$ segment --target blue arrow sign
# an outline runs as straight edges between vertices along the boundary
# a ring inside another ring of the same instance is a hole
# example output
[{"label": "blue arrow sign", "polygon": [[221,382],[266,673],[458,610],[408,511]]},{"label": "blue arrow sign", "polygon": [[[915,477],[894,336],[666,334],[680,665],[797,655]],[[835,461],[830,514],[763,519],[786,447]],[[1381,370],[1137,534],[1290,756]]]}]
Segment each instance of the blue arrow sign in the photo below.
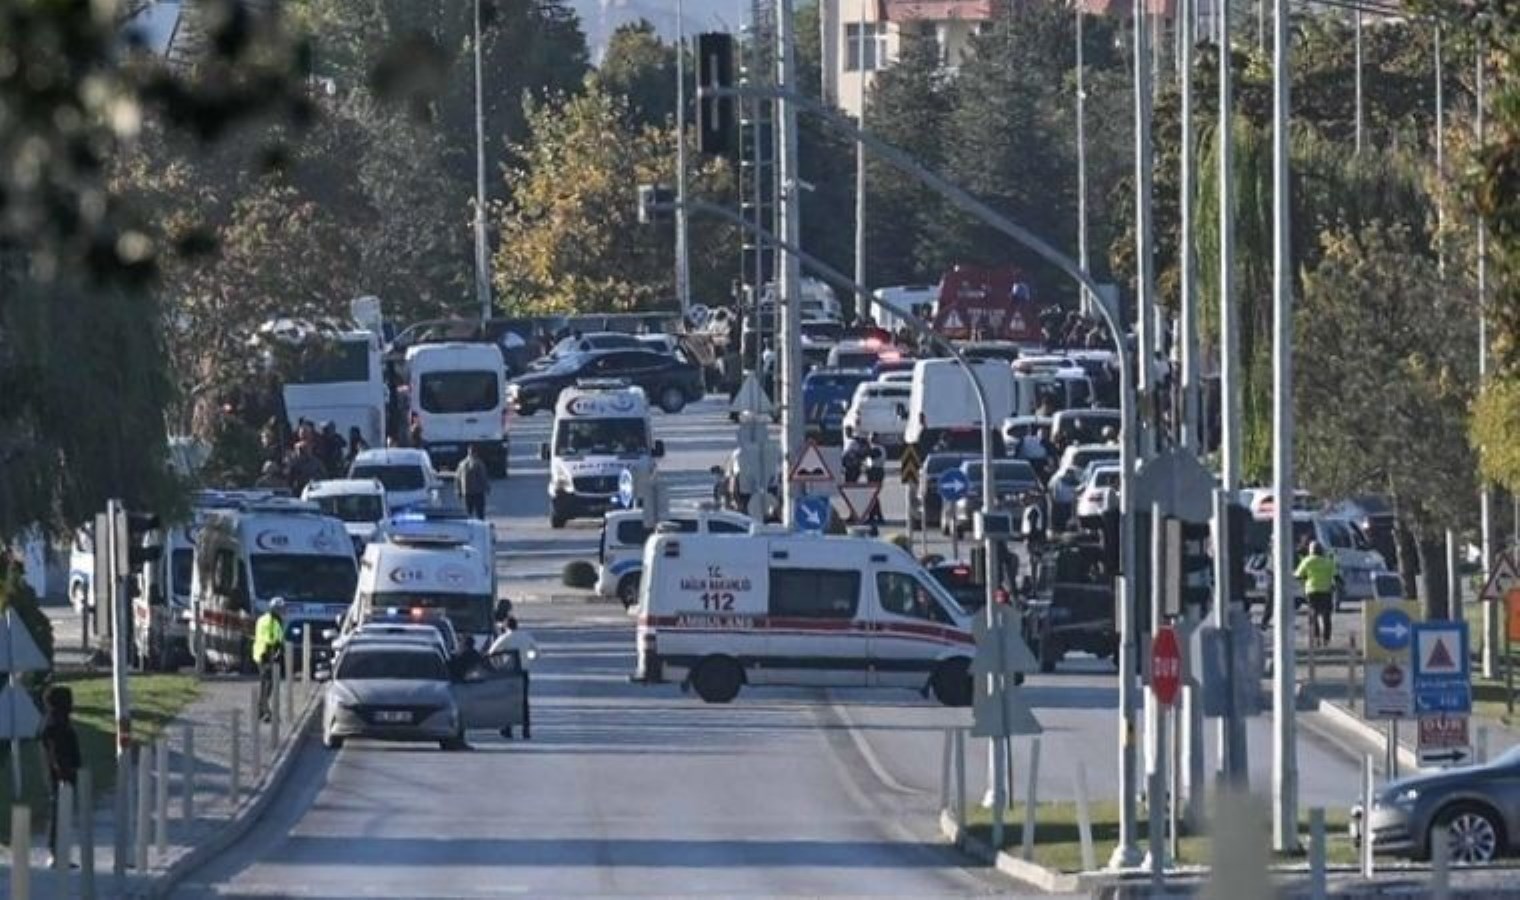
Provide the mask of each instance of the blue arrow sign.
[{"label": "blue arrow sign", "polygon": [[626,468],[621,471],[618,481],[618,498],[621,505],[625,508],[629,509],[633,508],[636,498],[634,474],[631,469]]},{"label": "blue arrow sign", "polygon": [[1374,638],[1379,646],[1390,651],[1399,651],[1408,648],[1413,632],[1413,625],[1409,616],[1404,610],[1394,607],[1378,613],[1374,620]]},{"label": "blue arrow sign", "polygon": [[794,525],[797,532],[823,533],[830,518],[831,506],[828,495],[800,495],[794,501]]},{"label": "blue arrow sign", "polygon": [[969,489],[969,481],[966,475],[959,469],[948,469],[938,479],[938,489],[941,499],[948,503],[953,503],[965,496]]}]

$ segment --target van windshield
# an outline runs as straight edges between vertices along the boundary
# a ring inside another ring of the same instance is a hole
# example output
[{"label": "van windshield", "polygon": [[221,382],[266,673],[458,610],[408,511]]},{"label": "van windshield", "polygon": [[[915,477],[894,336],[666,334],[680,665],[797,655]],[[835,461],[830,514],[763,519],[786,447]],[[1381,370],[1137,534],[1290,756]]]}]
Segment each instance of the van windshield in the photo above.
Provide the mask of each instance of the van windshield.
[{"label": "van windshield", "polygon": [[372,478],[380,481],[387,492],[402,492],[423,490],[426,486],[426,480],[421,467],[417,465],[355,465],[350,473],[351,478],[359,479]]},{"label": "van windshield", "polygon": [[377,494],[350,494],[319,497],[316,502],[324,514],[337,518],[347,523],[368,524],[378,522],[384,515],[382,497]]},{"label": "van windshield", "polygon": [[370,596],[370,608],[385,608],[442,610],[458,634],[476,634],[490,632],[492,628],[493,598],[488,594],[475,594],[428,592],[393,591],[376,593]]},{"label": "van windshield", "polygon": [[640,454],[648,452],[647,423],[643,418],[616,418],[612,419],[589,419],[560,421],[556,427],[555,446],[558,453],[563,456]]},{"label": "van windshield", "polygon": [[420,393],[419,400],[422,411],[435,414],[452,414],[489,411],[495,409],[501,402],[501,393],[497,373],[489,371],[443,371],[423,374],[419,380]]},{"label": "van windshield", "polygon": [[250,562],[255,596],[267,601],[279,596],[290,602],[349,602],[353,597],[357,581],[357,570],[352,557],[293,554],[254,554]]}]

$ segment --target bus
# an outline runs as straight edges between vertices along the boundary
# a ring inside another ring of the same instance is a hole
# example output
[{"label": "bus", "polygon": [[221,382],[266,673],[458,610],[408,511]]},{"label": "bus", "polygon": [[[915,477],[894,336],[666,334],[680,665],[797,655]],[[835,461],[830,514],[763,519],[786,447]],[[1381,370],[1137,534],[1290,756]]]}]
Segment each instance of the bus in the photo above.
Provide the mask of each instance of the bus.
[{"label": "bus", "polygon": [[295,372],[284,380],[282,391],[287,420],[293,430],[302,418],[319,425],[327,421],[333,422],[339,434],[346,439],[350,429],[356,426],[370,447],[385,447],[388,390],[384,380],[379,337],[368,331],[350,330],[299,334],[292,343],[313,345],[300,354]]}]

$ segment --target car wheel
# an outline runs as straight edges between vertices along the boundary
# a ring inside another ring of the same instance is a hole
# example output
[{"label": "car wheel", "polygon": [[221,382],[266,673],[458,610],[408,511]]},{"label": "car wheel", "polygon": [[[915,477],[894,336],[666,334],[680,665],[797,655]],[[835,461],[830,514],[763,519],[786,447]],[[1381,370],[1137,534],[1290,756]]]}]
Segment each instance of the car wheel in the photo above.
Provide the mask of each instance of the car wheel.
[{"label": "car wheel", "polygon": [[1455,864],[1488,863],[1500,854],[1505,842],[1502,821],[1490,808],[1476,803],[1459,803],[1437,815],[1427,841],[1427,852],[1436,840],[1444,839],[1448,841],[1449,861]]},{"label": "car wheel", "polygon": [[625,609],[630,609],[639,602],[639,593],[641,582],[641,573],[628,573],[619,580],[617,588],[617,596]]},{"label": "car wheel", "polygon": [[935,669],[931,679],[931,689],[937,701],[948,707],[963,707],[971,705],[973,696],[973,684],[969,669],[969,661],[963,658],[944,661]]},{"label": "car wheel", "polygon": [[561,529],[565,526],[567,519],[562,516],[551,514],[550,519],[550,524],[552,529]]},{"label": "car wheel", "polygon": [[324,730],[323,740],[323,744],[326,748],[335,750],[343,748],[344,743],[344,738],[334,735],[329,728]]},{"label": "car wheel", "polygon": [[1047,636],[1038,643],[1036,651],[1039,662],[1040,671],[1045,674],[1053,673],[1064,655],[1054,638]]},{"label": "car wheel", "polygon": [[738,695],[743,682],[743,672],[736,661],[727,656],[715,656],[703,660],[692,673],[691,682],[698,696],[704,701],[710,703],[728,703]]},{"label": "car wheel", "polygon": [[662,410],[668,414],[675,414],[681,412],[687,404],[687,398],[684,392],[678,387],[673,385],[665,388],[661,393],[659,404]]}]

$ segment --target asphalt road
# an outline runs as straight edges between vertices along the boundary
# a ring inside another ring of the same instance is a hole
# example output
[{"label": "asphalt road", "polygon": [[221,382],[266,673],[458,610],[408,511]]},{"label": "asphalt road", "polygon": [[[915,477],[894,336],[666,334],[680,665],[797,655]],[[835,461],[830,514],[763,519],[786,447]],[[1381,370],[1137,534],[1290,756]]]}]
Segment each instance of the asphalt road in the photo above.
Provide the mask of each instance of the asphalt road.
[{"label": "asphalt road", "polygon": [[[498,562],[504,587],[544,650],[533,680],[534,741],[512,743],[481,733],[470,754],[354,742],[339,752],[307,748],[289,787],[246,839],[195,874],[178,896],[406,897],[689,895],[750,896],[957,896],[1009,893],[1010,882],[972,870],[938,838],[936,824],[944,727],[969,724],[969,711],[945,709],[906,692],[756,689],[727,706],[708,706],[670,686],[642,687],[626,682],[633,665],[632,621],[614,605],[559,586],[560,569],[570,560],[594,558],[599,530],[590,520],[551,531],[538,444],[547,434],[550,418],[542,414],[517,424],[511,477],[494,489],[490,508],[504,546]],[[1026,694],[1044,725],[1041,798],[1070,798],[1077,765],[1084,766],[1094,799],[1117,798],[1117,693],[1111,667],[1080,658],[1053,675],[1032,677]],[[677,416],[657,415],[655,428],[668,450],[661,466],[677,504],[710,497],[710,469],[734,446],[720,403],[709,400]],[[1303,805],[1345,805],[1353,799],[1358,770],[1353,757],[1307,730],[1299,747]],[[1270,718],[1251,723],[1253,785],[1266,793]],[[970,789],[980,792],[985,772],[982,747],[974,745]],[[901,518],[901,490],[890,490],[885,514]],[[1027,753],[1022,743],[1014,755],[1020,773]]]}]

